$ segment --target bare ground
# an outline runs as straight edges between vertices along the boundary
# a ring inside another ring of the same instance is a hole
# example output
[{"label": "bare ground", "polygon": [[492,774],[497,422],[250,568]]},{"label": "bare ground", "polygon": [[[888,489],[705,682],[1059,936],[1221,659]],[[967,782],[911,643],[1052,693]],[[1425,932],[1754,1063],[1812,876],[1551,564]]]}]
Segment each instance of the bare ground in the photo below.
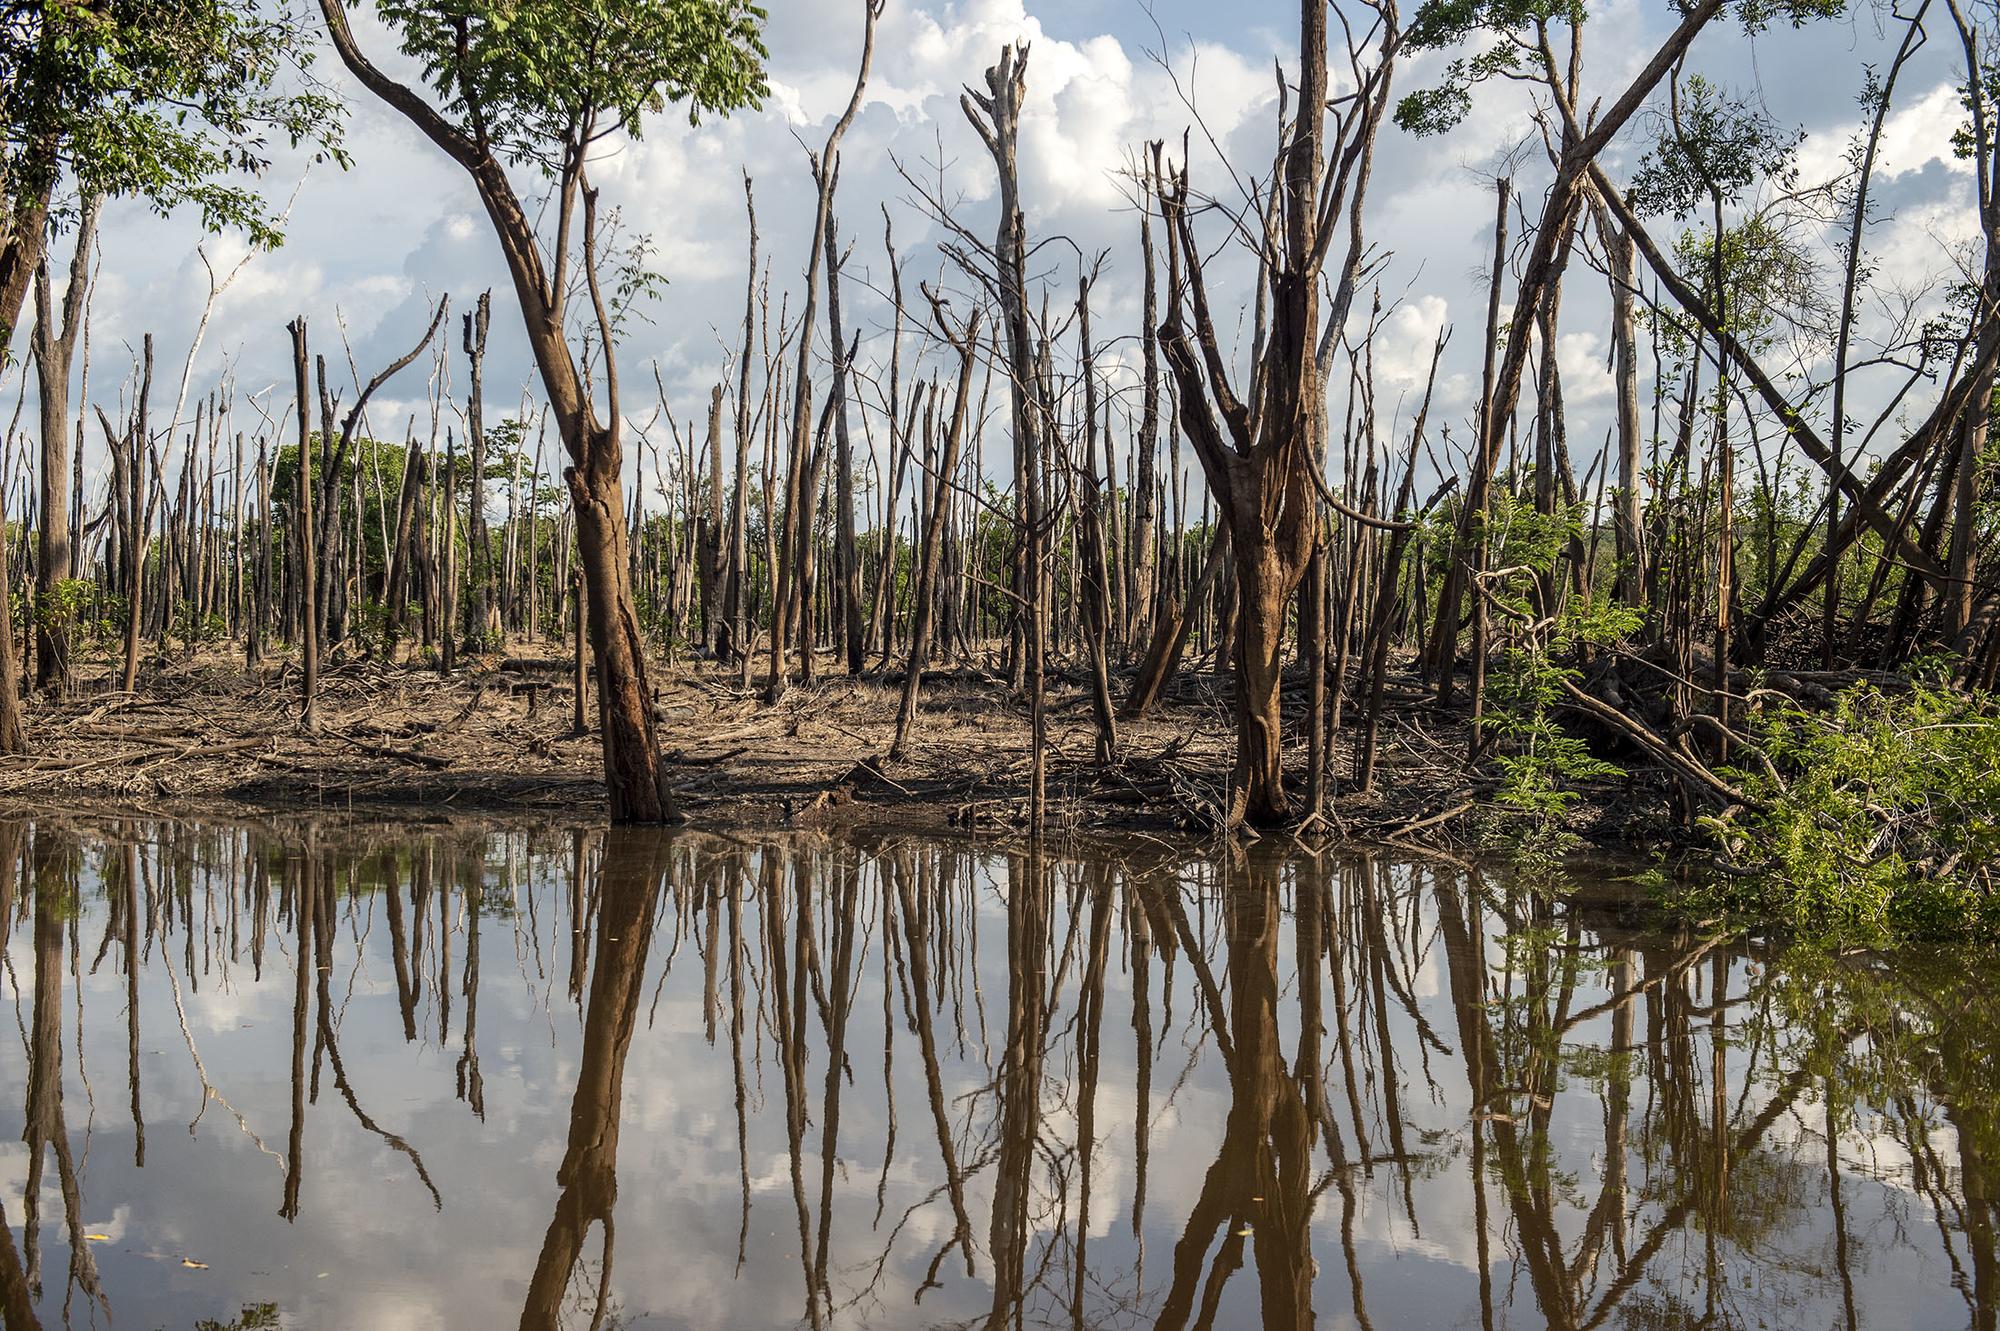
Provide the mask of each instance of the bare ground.
[{"label": "bare ground", "polygon": [[[504,813],[600,822],[606,815],[598,737],[573,730],[571,677],[559,657],[472,657],[448,677],[429,667],[350,659],[322,674],[316,731],[300,727],[298,672],[283,659],[248,672],[237,657],[215,653],[150,663],[139,693],[118,693],[109,661],[85,663],[70,697],[30,705],[30,755],[0,759],[0,813],[93,809],[128,814],[235,816],[316,810],[440,818]],[[913,736],[901,761],[885,760],[900,696],[901,678],[848,678],[823,656],[819,677],[769,707],[730,670],[706,661],[653,665],[662,757],[689,820],[716,826],[882,825],[1003,831],[1026,825],[1030,774],[1029,712],[999,674],[971,669],[927,671]],[[1100,764],[1081,679],[1055,678],[1050,696],[1048,822],[1053,831],[1209,831],[1218,824],[1233,746],[1227,677],[1187,670],[1147,719],[1120,722],[1118,763]],[[1484,785],[1465,776],[1463,721],[1422,706],[1413,681],[1389,691],[1375,793],[1334,792],[1322,833],[1344,839],[1397,841],[1430,849],[1459,849],[1479,840]],[[1578,812],[1583,831],[1632,830],[1631,792],[1607,785]],[[1351,772],[1352,716],[1336,750],[1335,772]],[[1304,766],[1302,703],[1295,710],[1296,768]]]}]

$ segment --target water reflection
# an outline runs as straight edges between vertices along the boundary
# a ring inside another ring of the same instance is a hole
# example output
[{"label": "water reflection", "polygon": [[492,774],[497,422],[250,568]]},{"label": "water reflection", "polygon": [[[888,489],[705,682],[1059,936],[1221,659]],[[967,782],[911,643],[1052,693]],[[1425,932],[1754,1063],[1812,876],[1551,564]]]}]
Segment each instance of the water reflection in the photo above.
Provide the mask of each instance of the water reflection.
[{"label": "water reflection", "polygon": [[1996,969],[1965,954],[1893,957],[1787,949],[1752,938],[1667,932],[1608,908],[1555,902],[1468,869],[1371,857],[1118,848],[1084,858],[921,840],[678,834],[0,823],[0,949],[23,1057],[0,1062],[0,1245],[0,1308],[7,1326],[488,1326],[1471,1326],[1995,1326]]}]

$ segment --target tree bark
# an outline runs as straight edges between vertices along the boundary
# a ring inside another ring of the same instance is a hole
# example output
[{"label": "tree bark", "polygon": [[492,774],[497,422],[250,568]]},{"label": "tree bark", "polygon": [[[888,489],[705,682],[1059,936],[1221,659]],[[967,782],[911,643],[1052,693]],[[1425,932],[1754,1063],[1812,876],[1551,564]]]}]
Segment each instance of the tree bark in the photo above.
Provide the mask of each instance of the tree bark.
[{"label": "tree bark", "polygon": [[596,192],[585,177],[583,144],[565,143],[564,166],[556,185],[565,219],[580,193],[584,211],[582,268],[602,345],[608,421],[601,421],[569,344],[565,320],[568,253],[557,244],[552,273],[533,225],[490,143],[451,124],[416,92],[383,73],[359,51],[341,0],[320,0],[320,11],[340,60],[365,87],[403,116],[468,173],[487,212],[513,280],[528,340],[572,465],[564,471],[574,505],[597,660],[607,793],[614,821],[660,823],[675,816],[670,793],[659,767],[643,648],[624,559],[621,425],[614,329],[598,280],[596,245]]},{"label": "tree bark", "polygon": [[302,315],[291,324],[299,438],[297,462],[298,534],[300,553],[299,581],[302,597],[302,700],[301,723],[308,731],[316,727],[315,707],[319,669],[319,640],[317,602],[317,560],[315,556],[315,528],[313,506],[313,467],[308,372],[307,323]]},{"label": "tree bark", "polygon": [[490,290],[481,292],[474,311],[463,316],[462,345],[470,365],[467,416],[469,479],[467,499],[468,571],[469,587],[463,631],[467,647],[477,650],[492,647],[498,624],[494,603],[494,586],[490,536],[485,512],[486,438],[483,416],[483,373],[490,313]]},{"label": "tree bark", "polygon": [[966,425],[967,398],[978,345],[979,312],[975,309],[962,338],[952,334],[942,309],[935,307],[941,329],[960,353],[959,377],[950,427],[947,432],[937,482],[931,488],[932,501],[925,516],[921,557],[916,573],[909,661],[894,735],[888,757],[900,759],[915,714],[922,670],[929,653],[935,584],[944,529],[950,503],[949,476],[955,471]]},{"label": "tree bark", "polygon": [[849,675],[858,675],[864,667],[865,638],[853,484],[853,456],[847,411],[847,390],[851,352],[844,340],[840,294],[842,258],[838,248],[837,221],[830,213],[824,242],[827,278],[829,331],[832,357],[831,409],[833,416],[836,523],[835,544],[836,582],[842,615],[840,636]]},{"label": "tree bark", "polygon": [[100,199],[94,194],[85,199],[58,323],[45,259],[38,267],[35,282],[36,320],[33,343],[39,393],[41,450],[41,525],[36,574],[36,593],[42,612],[38,617],[35,686],[42,691],[58,691],[69,676],[68,625],[57,617],[54,601],[58,584],[72,577],[74,534],[70,519],[71,444],[68,411],[72,358],[81,329],[90,273],[89,256],[94,240]]}]

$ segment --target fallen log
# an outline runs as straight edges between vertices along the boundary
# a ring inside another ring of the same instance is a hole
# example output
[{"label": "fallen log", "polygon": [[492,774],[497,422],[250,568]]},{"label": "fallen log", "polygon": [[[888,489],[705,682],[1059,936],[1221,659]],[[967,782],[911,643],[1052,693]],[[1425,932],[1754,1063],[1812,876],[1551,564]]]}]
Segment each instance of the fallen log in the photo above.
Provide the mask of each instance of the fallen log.
[{"label": "fallen log", "polygon": [[1622,734],[1694,789],[1704,792],[1725,806],[1735,804],[1755,809],[1762,806],[1733,787],[1711,771],[1674,751],[1663,737],[1643,723],[1620,712],[1587,693],[1570,680],[1562,679],[1561,686],[1571,705],[1613,730]]}]

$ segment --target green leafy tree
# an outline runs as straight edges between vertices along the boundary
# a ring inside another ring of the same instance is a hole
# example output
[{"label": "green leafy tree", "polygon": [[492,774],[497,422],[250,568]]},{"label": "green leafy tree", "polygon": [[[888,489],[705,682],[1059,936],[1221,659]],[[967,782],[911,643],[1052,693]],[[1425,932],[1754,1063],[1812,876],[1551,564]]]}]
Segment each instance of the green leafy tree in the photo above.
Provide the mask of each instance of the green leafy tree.
[{"label": "green leafy tree", "polygon": [[[671,795],[659,767],[642,626],[630,583],[623,495],[617,335],[626,303],[653,285],[643,276],[643,246],[607,259],[590,167],[593,155],[641,134],[647,117],[678,105],[692,118],[757,104],[764,95],[762,10],[744,0],[376,0],[375,9],[422,75],[415,88],[388,75],[361,50],[347,19],[352,0],[318,0],[328,32],[344,65],[368,90],[412,124],[470,176],[500,242],[552,414],[571,462],[565,473],[575,517],[597,672],[607,791],[614,822],[662,822],[673,816]],[[548,191],[550,235],[539,230],[509,170],[522,171]],[[577,274],[581,277],[580,320],[570,319]]]},{"label": "green leafy tree", "polygon": [[60,190],[67,179],[77,194],[139,198],[161,213],[192,205],[209,229],[242,229],[259,245],[277,243],[276,223],[252,178],[270,162],[274,142],[310,143],[339,157],[340,103],[311,78],[312,43],[284,8],[232,0],[0,0],[0,202],[0,358],[4,360],[51,223],[61,220]]}]

